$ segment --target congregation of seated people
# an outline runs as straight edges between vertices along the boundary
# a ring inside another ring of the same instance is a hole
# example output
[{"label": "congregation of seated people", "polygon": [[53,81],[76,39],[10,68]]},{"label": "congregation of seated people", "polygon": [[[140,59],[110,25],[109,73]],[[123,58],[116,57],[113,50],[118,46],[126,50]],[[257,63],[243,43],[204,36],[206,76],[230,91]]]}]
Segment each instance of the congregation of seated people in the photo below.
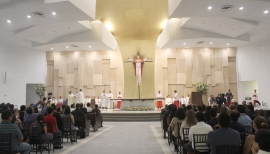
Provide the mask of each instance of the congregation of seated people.
[{"label": "congregation of seated people", "polygon": [[[43,100],[29,106],[21,105],[19,109],[16,105],[8,103],[0,103],[0,121],[1,119],[0,128],[0,135],[7,135],[11,134],[11,151],[16,153],[27,154],[31,151],[40,151],[45,150],[50,151],[56,149],[62,149],[64,140],[62,138],[68,136],[64,135],[65,130],[66,131],[70,132],[70,142],[77,142],[77,135],[79,128],[75,126],[76,122],[74,116],[86,116],[86,114],[91,113],[102,117],[97,104],[94,109],[90,108],[90,103],[88,103],[86,109],[82,103],[72,104],[72,107],[76,106],[76,109],[72,110],[70,106],[66,105],[58,106],[54,103],[47,102],[44,96]],[[40,132],[39,141],[42,143],[40,147],[33,148],[32,144],[35,144],[33,140],[33,134],[37,127]],[[70,127],[65,128],[63,123],[64,119],[70,119]],[[8,146],[2,147],[1,145],[0,151],[7,151],[8,153],[9,148]],[[49,143],[53,146],[45,146],[45,143]],[[5,141],[0,140],[0,144]],[[86,119],[91,121],[94,119]],[[102,120],[101,122],[101,128],[102,126]]]},{"label": "congregation of seated people", "polygon": [[[173,143],[175,152],[180,152],[192,154],[198,152],[214,154],[218,154],[221,147],[232,148],[238,149],[235,153],[248,154],[270,154],[270,139],[269,135],[270,133],[269,122],[270,110],[259,110],[255,111],[252,102],[248,106],[244,101],[241,106],[236,103],[229,105],[231,106],[221,105],[220,107],[217,105],[210,106],[200,105],[189,105],[185,106],[185,104],[178,108],[174,104],[166,105],[165,107],[161,112],[161,118],[164,131],[166,131],[168,135],[168,142]],[[205,134],[205,141],[201,135],[201,139],[195,138],[198,134]],[[203,143],[196,143],[197,139],[201,141],[203,140]]]}]

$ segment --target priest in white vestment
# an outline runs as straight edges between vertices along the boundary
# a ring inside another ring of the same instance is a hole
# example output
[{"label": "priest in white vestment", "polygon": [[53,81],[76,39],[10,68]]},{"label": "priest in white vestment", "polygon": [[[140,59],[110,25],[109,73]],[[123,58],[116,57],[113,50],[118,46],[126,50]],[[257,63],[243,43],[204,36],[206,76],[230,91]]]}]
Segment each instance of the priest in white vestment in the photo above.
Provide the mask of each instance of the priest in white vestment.
[{"label": "priest in white vestment", "polygon": [[172,104],[172,98],[170,96],[169,94],[165,100],[165,104],[168,105]]},{"label": "priest in white vestment", "polygon": [[189,102],[190,98],[189,93],[186,98],[186,102],[187,104],[185,105],[189,105]]},{"label": "priest in white vestment", "polygon": [[113,99],[113,95],[110,90],[108,94],[107,93],[107,98],[108,108],[114,108],[113,101],[109,99]]},{"label": "priest in white vestment", "polygon": [[51,101],[51,104],[53,104],[54,102],[55,106],[58,102],[56,98],[54,96]]},{"label": "priest in white vestment", "polygon": [[101,95],[101,107],[103,108],[107,107],[106,104],[107,98],[107,94],[105,93],[105,89]]},{"label": "priest in white vestment", "polygon": [[78,99],[79,103],[83,103],[84,105],[84,93],[83,93],[81,88],[79,93],[78,94],[79,99],[78,97]]},{"label": "priest in white vestment", "polygon": [[77,92],[76,95],[76,104],[79,103],[79,92]]},{"label": "priest in white vestment", "polygon": [[99,108],[101,104],[101,100],[99,96],[96,98],[95,99],[95,104],[99,105],[98,106]]},{"label": "priest in white vestment", "polygon": [[68,97],[68,104],[69,106],[74,103],[74,98],[75,98],[74,94],[70,91]]},{"label": "priest in white vestment", "polygon": [[186,101],[186,99],[183,94],[182,97],[181,96],[180,101],[183,106],[184,103],[186,107],[188,105]]}]

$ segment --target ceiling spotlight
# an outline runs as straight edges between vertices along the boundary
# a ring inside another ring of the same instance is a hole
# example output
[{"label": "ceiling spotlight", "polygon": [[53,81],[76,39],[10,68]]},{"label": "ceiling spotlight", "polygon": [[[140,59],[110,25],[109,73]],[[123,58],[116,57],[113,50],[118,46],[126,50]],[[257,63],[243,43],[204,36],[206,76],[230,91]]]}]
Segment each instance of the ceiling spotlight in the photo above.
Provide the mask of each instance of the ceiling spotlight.
[{"label": "ceiling spotlight", "polygon": [[227,43],[227,47],[229,44],[230,43]]},{"label": "ceiling spotlight", "polygon": [[209,43],[212,44],[212,42]]},{"label": "ceiling spotlight", "polygon": [[69,48],[69,46],[66,46],[66,48]]},{"label": "ceiling spotlight", "polygon": [[183,45],[186,45],[186,43],[183,43]]},{"label": "ceiling spotlight", "polygon": [[107,22],[105,25],[108,30],[111,31],[113,28],[110,22]]},{"label": "ceiling spotlight", "polygon": [[31,16],[29,15],[27,15],[27,18],[31,18]]},{"label": "ceiling spotlight", "polygon": [[208,10],[211,10],[212,8],[212,6],[210,6],[209,5]]},{"label": "ceiling spotlight", "polygon": [[56,15],[56,12],[52,12],[53,15]]},{"label": "ceiling spotlight", "polygon": [[266,14],[270,11],[267,10],[265,10],[264,13]]},{"label": "ceiling spotlight", "polygon": [[88,47],[91,48],[91,46]]},{"label": "ceiling spotlight", "polygon": [[11,21],[9,20],[6,21],[9,23],[11,23]]},{"label": "ceiling spotlight", "polygon": [[168,19],[164,20],[161,27],[164,28],[165,28],[165,27],[167,24],[168,20],[166,20]]},{"label": "ceiling spotlight", "polygon": [[243,7],[240,7],[239,10],[243,10]]},{"label": "ceiling spotlight", "polygon": [[50,49],[53,50],[53,48]]}]

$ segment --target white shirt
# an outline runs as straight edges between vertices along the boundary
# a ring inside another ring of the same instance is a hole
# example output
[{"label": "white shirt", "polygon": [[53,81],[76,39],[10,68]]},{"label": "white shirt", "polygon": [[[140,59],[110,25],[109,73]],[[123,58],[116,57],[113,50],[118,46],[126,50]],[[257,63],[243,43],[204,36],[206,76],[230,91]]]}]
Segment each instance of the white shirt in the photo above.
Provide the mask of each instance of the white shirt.
[{"label": "white shirt", "polygon": [[187,106],[189,103],[189,99],[191,98],[187,96],[186,99]]},{"label": "white shirt", "polygon": [[111,93],[107,94],[108,99],[113,99],[113,95],[114,94]]},{"label": "white shirt", "polygon": [[258,93],[254,93],[253,96],[253,100],[258,100]]},{"label": "white shirt", "polygon": [[81,90],[78,94],[78,99],[79,103],[84,103],[84,94]]},{"label": "white shirt", "polygon": [[157,93],[156,98],[163,98],[162,94],[158,94]]},{"label": "white shirt", "polygon": [[177,93],[175,93],[174,97],[174,101],[178,101],[179,99],[179,97]]},{"label": "white shirt", "polygon": [[193,134],[207,134],[211,131],[213,130],[211,126],[207,124],[206,124],[203,122],[198,122],[198,123],[190,128],[189,133],[189,141],[193,143],[192,146],[193,150],[194,149]]},{"label": "white shirt", "polygon": [[58,99],[58,103],[59,102],[63,103],[63,99]]},{"label": "white shirt", "polygon": [[95,101],[95,103],[100,103],[101,101],[101,99],[100,98],[96,98]]},{"label": "white shirt", "polygon": [[208,100],[209,105],[211,105],[211,97],[209,97]]},{"label": "white shirt", "polygon": [[52,103],[57,104],[57,102],[58,104],[57,99],[52,99]]},{"label": "white shirt", "polygon": [[[124,98],[123,97],[122,94],[118,94],[117,98],[120,99]],[[116,101],[120,101],[122,100],[118,100]]]},{"label": "white shirt", "polygon": [[69,94],[68,97],[68,103],[69,105],[73,104],[73,102],[74,94]]},{"label": "white shirt", "polygon": [[182,104],[188,105],[185,98],[181,98],[180,100]]},{"label": "white shirt", "polygon": [[90,107],[86,107],[87,111],[87,112],[91,112],[92,110],[92,108]]},{"label": "white shirt", "polygon": [[172,105],[172,98],[166,98],[165,100],[166,104],[170,105],[171,103]]}]

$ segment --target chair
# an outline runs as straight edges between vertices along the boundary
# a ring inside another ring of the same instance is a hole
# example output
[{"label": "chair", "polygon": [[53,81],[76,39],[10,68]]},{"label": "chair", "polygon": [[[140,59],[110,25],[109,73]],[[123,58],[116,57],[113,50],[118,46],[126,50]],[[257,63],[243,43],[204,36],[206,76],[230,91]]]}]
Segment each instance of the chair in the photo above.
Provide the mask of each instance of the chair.
[{"label": "chair", "polygon": [[190,128],[183,128],[182,132],[183,130],[183,138],[182,139],[184,143],[188,143],[189,141],[189,132]]},{"label": "chair", "polygon": [[12,146],[11,137],[11,133],[6,133],[8,134],[0,134],[0,148],[1,154],[15,154],[21,152],[19,151],[12,151]]},{"label": "chair", "polygon": [[180,147],[182,147],[180,143],[181,143],[181,139],[180,130],[182,123],[177,123],[178,132],[177,145],[180,146],[178,151],[177,149],[177,154],[180,150],[180,153],[182,148]]},{"label": "chair", "polygon": [[239,145],[220,145],[216,146],[216,154],[240,154],[241,152],[241,147],[243,146]]},{"label": "chair", "polygon": [[75,132],[74,134],[75,140],[72,140],[71,137],[72,131],[71,127],[72,121],[71,123],[71,118],[62,118],[63,127],[62,138],[62,142],[63,140],[63,136],[66,136],[67,139],[67,143],[70,135],[71,144],[73,144],[73,142],[77,142],[77,136]]},{"label": "chair", "polygon": [[29,136],[30,132],[31,124],[33,123],[29,122],[22,122],[23,127],[24,131],[25,134],[26,132]]},{"label": "chair", "polygon": [[[54,151],[54,147],[59,145],[59,146],[61,150],[61,145],[62,147],[61,142],[62,144],[61,140],[61,136],[55,136],[55,134],[53,139],[49,141],[50,143],[50,149],[51,147],[51,143],[53,146],[53,153]],[[52,122],[46,122],[47,128],[53,128],[54,126]],[[51,133],[53,132],[49,132],[47,133]]]},{"label": "chair", "polygon": [[252,126],[244,126],[246,136],[250,135],[251,133],[252,135]]},{"label": "chair", "polygon": [[208,154],[210,153],[210,149],[209,148],[206,144],[206,142],[208,134],[193,134],[193,140],[194,150],[194,154],[197,153],[203,153]]},{"label": "chair", "polygon": [[36,149],[36,153],[38,152],[38,148],[40,148],[40,150],[41,154],[42,154],[43,149],[44,145],[47,149],[48,147],[48,153],[50,153],[49,146],[50,148],[49,141],[47,140],[42,139],[42,133],[41,135],[42,129],[42,128],[38,126],[32,126],[31,129],[30,134],[30,138],[29,142],[32,146],[33,144],[33,149]]},{"label": "chair", "polygon": [[[172,142],[172,133],[171,129],[172,128],[168,129],[167,134],[168,132],[168,143],[170,147],[170,143]],[[170,126],[169,125],[169,127],[170,127]]]}]

